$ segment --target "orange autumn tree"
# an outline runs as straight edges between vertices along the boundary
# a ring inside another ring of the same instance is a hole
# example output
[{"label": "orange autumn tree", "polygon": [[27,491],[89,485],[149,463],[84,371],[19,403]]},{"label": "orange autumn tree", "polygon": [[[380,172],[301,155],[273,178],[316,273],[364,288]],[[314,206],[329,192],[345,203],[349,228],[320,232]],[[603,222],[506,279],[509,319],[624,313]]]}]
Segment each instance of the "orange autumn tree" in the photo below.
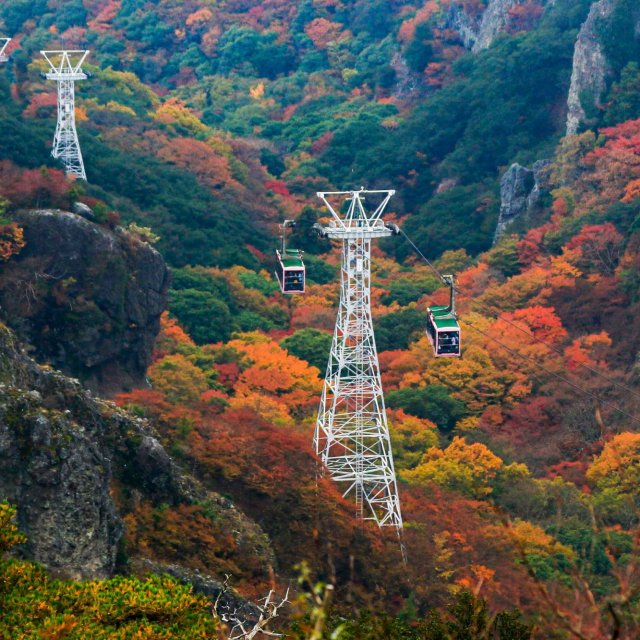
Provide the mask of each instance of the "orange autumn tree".
[{"label": "orange autumn tree", "polygon": [[23,229],[15,223],[3,218],[8,202],[0,196],[0,262],[6,262],[14,255],[20,252],[25,245]]},{"label": "orange autumn tree", "polygon": [[612,340],[607,332],[603,331],[596,334],[592,334],[574,339],[571,345],[565,348],[564,353],[567,360],[567,365],[569,369],[585,374],[585,367],[595,368],[606,372],[608,368],[606,360],[606,355],[609,348],[612,344]]},{"label": "orange autumn tree", "polygon": [[464,358],[458,359],[434,358],[430,344],[424,336],[412,343],[407,351],[394,351],[380,353],[380,359],[383,383],[386,390],[413,386],[442,385],[449,389],[452,396],[464,402],[468,409],[477,414],[481,413],[486,407],[494,404],[511,405],[530,394],[531,388],[526,376],[523,372],[496,365],[492,357],[493,345],[482,335],[471,329],[469,325],[486,332],[491,325],[490,321],[474,313],[464,315],[462,326],[464,337]]},{"label": "orange autumn tree", "polygon": [[180,137],[172,139],[158,151],[158,156],[165,161],[173,163],[191,172],[202,185],[212,190],[219,190],[226,186],[238,184],[232,177],[227,157],[215,149],[211,144],[191,138]]},{"label": "orange autumn tree", "polygon": [[316,18],[305,26],[305,32],[312,41],[315,47],[322,49],[326,49],[329,44],[349,37],[351,35],[349,31],[343,32],[341,23],[332,22],[324,18]]},{"label": "orange autumn tree", "polygon": [[13,222],[3,223],[0,218],[0,262],[6,262],[13,256],[19,253],[25,245],[24,234],[23,229]]},{"label": "orange autumn tree", "polygon": [[539,364],[544,364],[545,368],[554,372],[563,369],[563,359],[547,345],[555,349],[566,339],[567,333],[553,307],[533,306],[501,314],[489,329],[488,334],[495,341],[492,347],[492,360],[499,368],[525,374],[531,383],[534,379],[541,380]]},{"label": "orange autumn tree", "polygon": [[[318,369],[291,355],[272,339],[258,332],[252,332],[239,335],[236,339],[229,341],[228,346],[246,355],[250,364],[240,375],[235,387],[236,398],[241,399],[255,408],[255,396],[262,396],[263,406],[271,416],[279,403],[291,414],[300,417],[308,413],[311,407],[315,407],[321,388]],[[270,399],[278,401],[269,403],[263,400]],[[286,415],[279,411],[280,418]]]},{"label": "orange autumn tree", "polygon": [[624,246],[624,238],[612,223],[607,222],[602,224],[592,225],[586,225],[567,243],[566,248],[570,251],[575,252],[574,256],[575,264],[583,270],[589,270],[608,275],[613,274],[622,255]]},{"label": "orange autumn tree", "polygon": [[187,131],[193,135],[205,133],[209,130],[191,109],[189,109],[183,101],[177,98],[171,97],[159,106],[154,115],[155,119],[160,122],[166,124],[172,124]]},{"label": "orange autumn tree", "polygon": [[196,346],[194,342],[191,338],[178,323],[176,319],[169,316],[169,314],[166,310],[161,317],[161,330],[158,336],[155,347],[156,354],[176,353],[176,352],[185,354],[185,350],[190,353]]},{"label": "orange autumn tree", "polygon": [[605,523],[624,523],[630,528],[637,528],[638,518],[640,511],[640,433],[624,432],[616,435],[606,443],[600,455],[595,458],[587,471],[587,479],[594,489],[593,497],[594,505],[598,514]]}]

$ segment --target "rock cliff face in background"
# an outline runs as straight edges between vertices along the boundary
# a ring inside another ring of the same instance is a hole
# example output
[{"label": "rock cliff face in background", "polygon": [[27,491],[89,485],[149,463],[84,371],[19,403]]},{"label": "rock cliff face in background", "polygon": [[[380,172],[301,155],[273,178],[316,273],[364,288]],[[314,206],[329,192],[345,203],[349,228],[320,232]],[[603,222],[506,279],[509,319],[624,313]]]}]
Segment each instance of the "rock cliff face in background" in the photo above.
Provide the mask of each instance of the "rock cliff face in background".
[{"label": "rock cliff face in background", "polygon": [[476,40],[472,48],[473,53],[489,48],[499,34],[507,30],[509,23],[509,10],[516,5],[521,3],[517,0],[490,0],[486,9],[482,16],[480,26]]},{"label": "rock cliff face in background", "polygon": [[[490,0],[482,13],[471,14],[465,9],[464,4],[455,1],[450,4],[445,16],[444,27],[455,30],[460,36],[464,47],[474,52],[478,52],[489,48],[499,34],[509,30],[512,26],[512,11],[516,6],[524,4],[523,0]],[[541,6],[547,5],[548,0],[538,0],[535,4]]]},{"label": "rock cliff face in background", "polygon": [[482,14],[472,15],[466,10],[463,5],[457,2],[452,2],[449,6],[444,18],[442,28],[451,29],[458,33],[463,45],[466,49],[471,50],[477,40]]},{"label": "rock cliff face in background", "polygon": [[540,160],[535,163],[531,169],[524,167],[516,162],[502,175],[501,184],[501,208],[494,239],[494,245],[514,221],[526,214],[530,214],[537,206],[543,193],[548,187],[547,169],[551,163],[547,160]]},{"label": "rock cliff face in background", "polygon": [[38,360],[48,362],[65,372],[82,380],[85,385],[102,393],[109,393],[144,384],[144,377],[159,328],[159,317],[166,307],[169,276],[164,260],[155,249],[122,230],[109,230],[75,214],[60,211],[41,210],[20,212],[14,216],[25,231],[26,248],[0,269],[0,317],[18,333],[21,339],[31,345]]},{"label": "rock cliff face in background", "polygon": [[209,502],[217,517],[226,521],[239,538],[253,541],[242,552],[259,556],[268,564],[274,560],[266,543],[254,541],[266,540],[259,527],[234,508],[226,499],[208,492],[176,465],[158,441],[148,423],[121,410],[111,403],[94,398],[76,381],[50,369],[39,366],[21,351],[14,334],[5,326],[0,324],[0,500],[7,499],[18,506],[18,525],[29,536],[24,555],[43,564],[58,575],[76,578],[101,578],[112,574],[123,530],[122,522],[111,495],[114,480],[118,482],[119,508],[126,508],[122,501],[148,501],[153,505]]},{"label": "rock cliff face in background", "polygon": [[592,5],[587,18],[580,30],[574,50],[573,66],[570,89],[568,99],[567,134],[572,135],[577,132],[581,124],[589,124],[588,111],[601,106],[600,101],[605,90],[610,73],[610,68],[605,57],[598,33],[598,22],[607,18],[611,15],[615,5],[615,0],[600,0]]}]

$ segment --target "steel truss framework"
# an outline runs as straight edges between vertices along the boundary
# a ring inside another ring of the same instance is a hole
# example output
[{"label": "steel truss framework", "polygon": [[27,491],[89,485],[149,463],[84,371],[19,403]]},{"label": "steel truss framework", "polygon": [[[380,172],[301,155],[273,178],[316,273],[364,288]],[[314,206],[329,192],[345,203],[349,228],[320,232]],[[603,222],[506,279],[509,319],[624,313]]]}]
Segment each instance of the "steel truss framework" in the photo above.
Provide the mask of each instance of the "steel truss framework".
[{"label": "steel truss framework", "polygon": [[[372,240],[391,235],[381,216],[394,191],[368,191],[362,190],[352,192],[318,193],[334,219],[323,229],[326,236],[342,242],[341,296],[333,340],[317,420],[314,441],[315,449],[333,479],[343,487],[343,495],[355,498],[356,515],[363,520],[373,520],[380,526],[390,526],[402,530],[402,519],[372,321],[370,297],[371,281],[370,261]],[[363,201],[367,195],[382,202],[371,212],[366,211]],[[328,199],[349,205],[346,214],[339,214]]]},{"label": "steel truss framework", "polygon": [[90,51],[59,50],[61,51],[41,51],[50,66],[50,70],[46,74],[46,79],[58,81],[58,117],[52,152],[53,157],[60,159],[64,166],[67,174],[86,180],[86,175],[75,123],[75,81],[87,79],[87,75],[82,70],[82,65]]},{"label": "steel truss framework", "polygon": [[11,41],[11,38],[0,38],[0,63],[7,62],[8,58],[6,51],[8,46]]}]

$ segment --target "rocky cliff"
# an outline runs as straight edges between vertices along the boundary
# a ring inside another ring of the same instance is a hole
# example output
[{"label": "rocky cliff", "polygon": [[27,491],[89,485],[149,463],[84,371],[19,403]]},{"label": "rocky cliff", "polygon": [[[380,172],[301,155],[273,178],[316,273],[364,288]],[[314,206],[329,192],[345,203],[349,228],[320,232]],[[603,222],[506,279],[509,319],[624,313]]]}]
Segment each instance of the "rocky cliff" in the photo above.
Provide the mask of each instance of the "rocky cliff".
[{"label": "rocky cliff", "polygon": [[568,136],[577,133],[581,124],[590,124],[591,117],[587,114],[601,107],[601,99],[606,88],[611,71],[603,51],[599,36],[598,25],[600,21],[605,20],[611,15],[615,6],[615,0],[599,0],[592,5],[587,18],[580,30],[574,50],[573,65],[571,81],[567,104],[568,108],[566,132]]},{"label": "rocky cliff", "polygon": [[[23,551],[26,556],[43,564],[57,575],[76,578],[103,578],[115,572],[117,554],[122,550],[123,514],[143,501],[153,505],[197,505],[206,503],[217,523],[223,523],[236,537],[234,553],[254,565],[258,562],[268,567],[274,560],[266,537],[258,526],[243,515],[227,500],[206,490],[174,462],[159,442],[154,431],[145,420],[132,416],[111,403],[97,399],[81,387],[80,383],[48,367],[39,366],[22,351],[13,332],[0,323],[0,497],[17,505],[20,528],[27,534],[28,542]],[[191,575],[188,570],[172,564],[174,575]],[[218,583],[198,574],[210,590]],[[128,559],[131,565],[145,561],[143,556]],[[163,570],[163,565],[155,562],[151,565]]]},{"label": "rocky cliff", "polygon": [[547,160],[541,160],[534,163],[531,169],[516,163],[512,164],[502,176],[500,186],[501,204],[499,217],[494,238],[494,244],[499,240],[511,224],[522,217],[532,213],[539,204],[541,196],[548,190],[549,184],[548,169],[551,163]]},{"label": "rocky cliff", "polygon": [[159,318],[166,306],[169,281],[168,269],[159,253],[149,245],[121,229],[112,230],[72,213],[55,210],[20,211],[13,217],[24,228],[26,247],[0,269],[0,317],[17,332],[20,338],[33,347],[35,357],[42,362],[47,362],[82,381],[87,386],[102,393],[108,393],[142,385],[159,327]]},{"label": "rocky cliff", "polygon": [[[457,31],[465,48],[477,53],[490,47],[499,34],[519,28],[514,19],[514,8],[526,4],[523,0],[488,0],[486,6],[483,11],[474,10],[470,11],[464,2],[451,2],[445,14],[444,27]],[[548,0],[536,0],[532,3],[529,1],[529,5],[541,8],[548,4]]]}]

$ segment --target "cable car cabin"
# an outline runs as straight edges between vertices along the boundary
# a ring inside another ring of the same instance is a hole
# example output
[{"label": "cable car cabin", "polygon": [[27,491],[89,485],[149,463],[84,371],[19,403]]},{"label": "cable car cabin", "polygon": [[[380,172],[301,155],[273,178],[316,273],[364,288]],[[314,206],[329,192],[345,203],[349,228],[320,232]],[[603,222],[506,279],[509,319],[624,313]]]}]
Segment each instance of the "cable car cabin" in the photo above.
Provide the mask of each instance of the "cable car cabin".
[{"label": "cable car cabin", "polygon": [[460,346],[460,342],[461,334],[455,310],[455,294],[456,292],[454,278],[452,275],[441,276],[444,284],[450,286],[450,302],[448,306],[436,306],[428,308],[427,327],[426,332],[434,351],[435,357],[459,357],[461,353]]},{"label": "cable car cabin", "polygon": [[435,357],[460,357],[460,328],[457,319],[448,306],[437,306],[429,309],[428,315],[427,334],[433,348]]},{"label": "cable car cabin", "polygon": [[276,274],[279,281],[282,293],[287,294],[297,294],[305,292],[305,277],[306,273],[301,251],[294,249],[284,249],[283,253],[277,250],[276,252],[279,264]]}]

